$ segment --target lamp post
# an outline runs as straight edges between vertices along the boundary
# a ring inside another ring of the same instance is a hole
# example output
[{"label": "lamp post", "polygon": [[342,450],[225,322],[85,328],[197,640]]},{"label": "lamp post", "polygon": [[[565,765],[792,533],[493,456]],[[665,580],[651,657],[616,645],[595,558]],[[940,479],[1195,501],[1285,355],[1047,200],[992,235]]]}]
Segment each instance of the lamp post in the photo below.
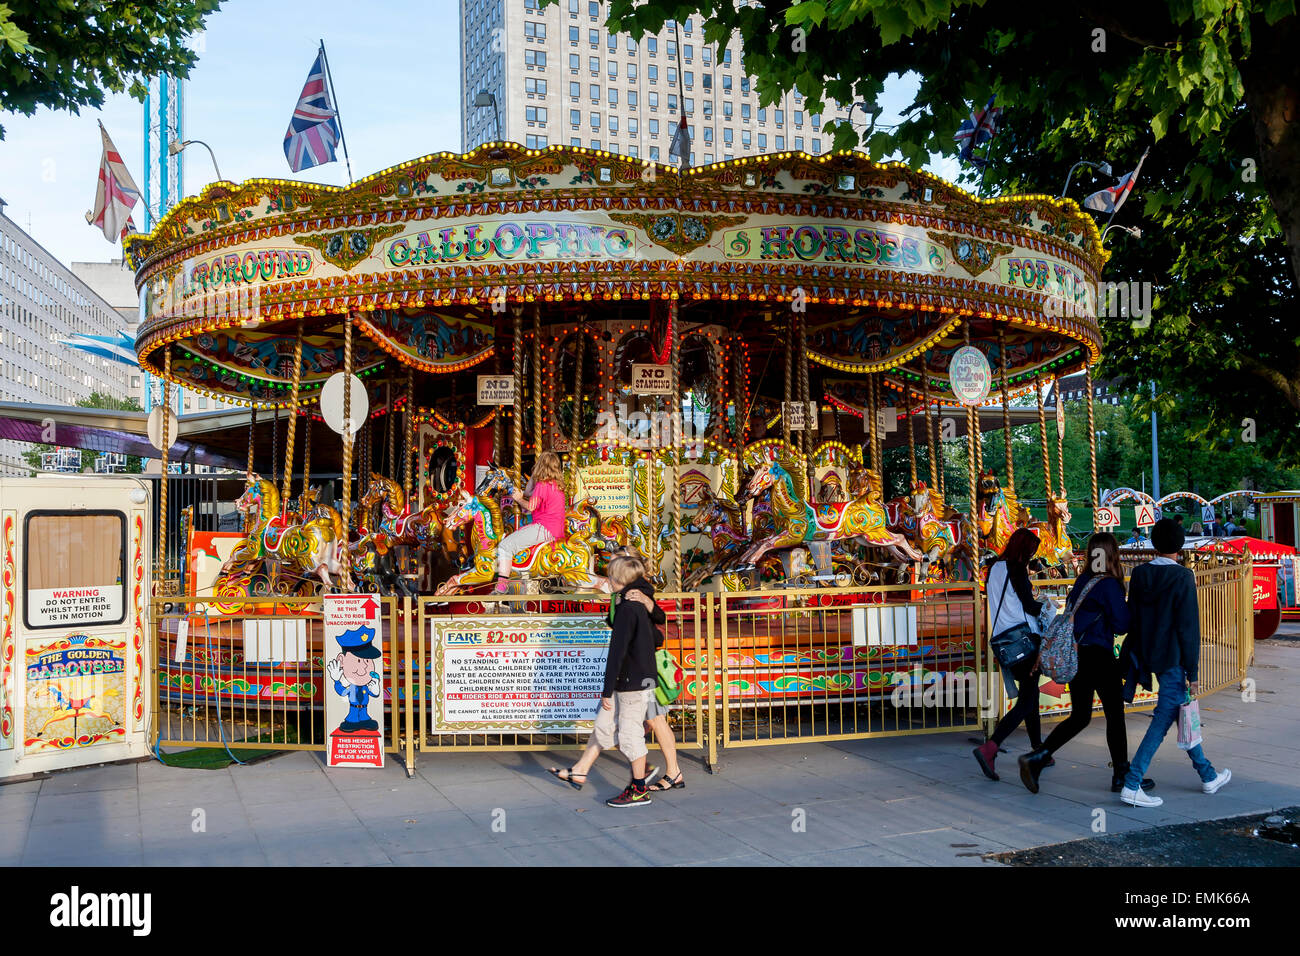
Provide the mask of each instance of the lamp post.
[{"label": "lamp post", "polygon": [[1068,173],[1060,198],[1064,198],[1067,192],[1072,177],[1077,168],[1081,166],[1088,166],[1096,168],[1105,176],[1113,176],[1112,168],[1107,161],[1097,162],[1080,160],[1071,167]]},{"label": "lamp post", "polygon": [[1101,241],[1104,241],[1106,234],[1113,229],[1118,229],[1131,235],[1136,238],[1140,239],[1142,235],[1142,231],[1139,227],[1116,224],[1110,224],[1105,227],[1101,234]]},{"label": "lamp post", "polygon": [[198,140],[172,141],[168,148],[169,154],[174,155],[178,154],[188,146],[196,144],[204,146],[208,151],[212,160],[218,181],[223,180],[214,153],[211,148],[206,142]]},{"label": "lamp post", "polygon": [[500,142],[502,134],[498,106],[496,98],[494,94],[485,90],[480,90],[476,95],[473,101],[473,106],[477,108],[481,108],[490,106],[493,110],[495,119],[496,137],[496,141]]}]

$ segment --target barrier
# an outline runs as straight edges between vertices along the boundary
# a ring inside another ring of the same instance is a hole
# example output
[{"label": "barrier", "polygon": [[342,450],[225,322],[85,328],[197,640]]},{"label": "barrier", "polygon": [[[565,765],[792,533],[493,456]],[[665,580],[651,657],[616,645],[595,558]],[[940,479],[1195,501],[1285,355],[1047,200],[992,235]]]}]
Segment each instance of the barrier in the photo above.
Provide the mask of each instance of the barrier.
[{"label": "barrier", "polygon": [[[665,645],[682,664],[684,692],[669,714],[680,749],[702,751],[711,768],[716,767],[719,749],[987,729],[1007,705],[1001,681],[987,654],[984,596],[960,583],[664,594],[657,597],[667,616]],[[525,595],[383,598],[385,746],[413,774],[418,753],[579,750],[590,728],[566,701],[581,698],[589,708],[607,634],[608,597],[601,595]],[[151,746],[315,751],[325,748],[323,636],[320,598],[246,597],[238,614],[203,614],[211,599],[156,597],[151,603],[150,630],[154,667]],[[1196,582],[1202,635],[1201,690],[1206,695],[1241,682],[1253,655],[1251,565],[1226,561],[1196,565]],[[1034,585],[1062,600],[1074,581],[1046,578]],[[273,647],[250,656],[249,640],[268,633]],[[520,712],[550,709],[551,718],[521,720]],[[1044,707],[1044,717],[1063,716],[1069,704]]]}]

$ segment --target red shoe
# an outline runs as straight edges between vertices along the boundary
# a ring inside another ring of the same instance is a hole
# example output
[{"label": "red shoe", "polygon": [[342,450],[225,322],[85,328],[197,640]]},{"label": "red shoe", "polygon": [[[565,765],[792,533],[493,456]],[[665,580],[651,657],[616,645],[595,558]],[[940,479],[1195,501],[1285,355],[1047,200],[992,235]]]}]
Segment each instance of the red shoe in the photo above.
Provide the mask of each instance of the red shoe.
[{"label": "red shoe", "polygon": [[998,751],[998,745],[990,740],[972,751],[983,772],[989,779],[996,781],[1000,779],[994,768],[994,764]]},{"label": "red shoe", "polygon": [[607,806],[618,808],[648,805],[652,802],[649,790],[644,784],[640,786],[630,783],[621,794],[606,801]]}]

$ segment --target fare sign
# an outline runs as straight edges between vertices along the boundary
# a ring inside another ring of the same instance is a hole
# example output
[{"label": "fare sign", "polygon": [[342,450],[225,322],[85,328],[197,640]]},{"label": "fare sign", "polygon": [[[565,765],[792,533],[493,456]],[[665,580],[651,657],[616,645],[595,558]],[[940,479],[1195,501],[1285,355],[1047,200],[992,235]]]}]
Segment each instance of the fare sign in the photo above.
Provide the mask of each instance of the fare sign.
[{"label": "fare sign", "polygon": [[949,367],[949,374],[952,391],[962,405],[977,405],[988,396],[992,380],[991,367],[985,355],[974,346],[964,345],[954,352]]}]

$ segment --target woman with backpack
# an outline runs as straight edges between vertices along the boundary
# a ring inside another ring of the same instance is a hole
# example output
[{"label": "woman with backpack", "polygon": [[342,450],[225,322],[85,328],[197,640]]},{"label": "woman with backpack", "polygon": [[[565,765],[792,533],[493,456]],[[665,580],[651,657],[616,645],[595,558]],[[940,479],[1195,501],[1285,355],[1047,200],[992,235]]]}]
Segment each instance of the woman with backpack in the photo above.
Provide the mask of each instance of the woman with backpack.
[{"label": "woman with backpack", "polygon": [[1021,527],[1013,533],[1003,551],[990,568],[986,588],[990,611],[990,650],[1003,672],[1009,693],[1015,687],[1016,703],[998,723],[990,739],[979,747],[974,748],[973,753],[983,773],[992,780],[999,780],[993,765],[1000,745],[1023,720],[1033,749],[1037,751],[1042,747],[1039,713],[1038,649],[1039,639],[1035,621],[1043,605],[1034,598],[1028,575],[1028,564],[1039,548],[1039,539],[1033,531]]},{"label": "woman with backpack", "polygon": [[[1020,777],[1030,792],[1037,794],[1039,773],[1053,758],[1053,754],[1089,724],[1092,716],[1094,692],[1101,700],[1106,724],[1106,737],[1111,759],[1112,772],[1111,791],[1120,792],[1129,766],[1121,670],[1114,651],[1115,635],[1128,633],[1130,620],[1126,600],[1124,577],[1116,537],[1107,531],[1092,534],[1087,544],[1085,568],[1072,588],[1067,601],[1067,612],[1073,611],[1073,636],[1077,644],[1077,671],[1068,684],[1072,703],[1071,715],[1054,729],[1042,746],[1019,758]],[[1145,779],[1142,786],[1145,791],[1154,787],[1153,780]]]}]

